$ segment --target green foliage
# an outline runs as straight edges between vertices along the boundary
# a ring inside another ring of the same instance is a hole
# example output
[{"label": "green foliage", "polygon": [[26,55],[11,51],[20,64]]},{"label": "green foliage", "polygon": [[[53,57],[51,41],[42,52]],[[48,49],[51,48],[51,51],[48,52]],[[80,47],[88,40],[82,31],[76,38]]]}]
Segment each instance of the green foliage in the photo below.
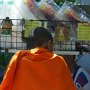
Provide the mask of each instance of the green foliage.
[{"label": "green foliage", "polygon": [[1,53],[0,56],[0,70],[1,68],[4,72],[6,68],[9,62],[9,61],[13,55],[13,53]]},{"label": "green foliage", "polygon": [[[64,0],[54,0],[54,2],[58,4],[58,5],[64,3],[66,1]],[[67,1],[75,3],[78,1],[76,0],[65,0]],[[36,0],[36,2],[40,2],[42,0]]]},{"label": "green foliage", "polygon": [[[64,3],[66,1],[64,0],[54,0],[58,5]],[[65,0],[71,2],[76,3],[77,0]]]},{"label": "green foliage", "polygon": [[[64,0],[54,0],[57,4],[64,3],[66,1]],[[67,1],[75,3],[77,0],[65,0]],[[36,2],[40,2],[42,0],[36,0]]]}]

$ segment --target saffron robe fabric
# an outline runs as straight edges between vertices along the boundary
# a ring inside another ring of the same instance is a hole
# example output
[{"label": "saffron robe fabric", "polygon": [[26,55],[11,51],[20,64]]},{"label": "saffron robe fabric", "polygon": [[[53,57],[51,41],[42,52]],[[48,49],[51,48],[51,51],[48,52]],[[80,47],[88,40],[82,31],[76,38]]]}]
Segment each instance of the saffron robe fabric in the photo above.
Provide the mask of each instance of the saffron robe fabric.
[{"label": "saffron robe fabric", "polygon": [[35,48],[35,49],[19,51],[16,53],[15,54],[10,61],[10,62],[5,73],[3,80],[0,86],[0,90],[76,90],[76,89],[73,83],[72,77],[68,68],[68,67],[63,58],[57,55],[52,53],[46,49],[40,48]]}]

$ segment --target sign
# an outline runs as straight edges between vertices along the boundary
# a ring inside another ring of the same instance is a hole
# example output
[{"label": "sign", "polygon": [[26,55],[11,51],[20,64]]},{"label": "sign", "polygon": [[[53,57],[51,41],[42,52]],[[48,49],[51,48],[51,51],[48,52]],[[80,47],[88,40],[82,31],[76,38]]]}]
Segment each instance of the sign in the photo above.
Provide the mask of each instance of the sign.
[{"label": "sign", "polygon": [[35,21],[26,20],[25,25],[25,30],[24,37],[28,38],[30,34],[30,32],[36,28],[37,27],[42,27],[47,28],[48,24],[48,22]]},{"label": "sign", "polygon": [[90,39],[90,23],[79,23],[78,26],[77,36],[77,40],[89,41]]},{"label": "sign", "polygon": [[69,36],[69,34],[67,30],[67,27],[63,27],[57,26],[55,29],[55,40],[58,41],[66,41],[70,39]]}]

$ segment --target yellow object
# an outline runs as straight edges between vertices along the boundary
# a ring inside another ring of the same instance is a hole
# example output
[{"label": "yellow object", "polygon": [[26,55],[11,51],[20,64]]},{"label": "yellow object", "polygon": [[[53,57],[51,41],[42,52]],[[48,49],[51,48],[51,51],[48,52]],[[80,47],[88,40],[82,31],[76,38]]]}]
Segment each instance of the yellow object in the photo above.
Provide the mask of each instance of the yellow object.
[{"label": "yellow object", "polygon": [[69,35],[66,27],[62,27],[58,26],[55,28],[55,39],[56,41],[60,41],[69,40]]},{"label": "yellow object", "polygon": [[0,90],[76,90],[76,89],[73,82],[72,77],[68,68],[68,67],[63,58],[57,55],[52,53],[46,49],[42,48],[35,48],[28,51],[20,51],[15,54],[12,58],[7,68],[6,72],[4,76],[4,78],[0,86]]},{"label": "yellow object", "polygon": [[90,23],[79,23],[78,26],[77,36],[77,40],[90,41]]}]

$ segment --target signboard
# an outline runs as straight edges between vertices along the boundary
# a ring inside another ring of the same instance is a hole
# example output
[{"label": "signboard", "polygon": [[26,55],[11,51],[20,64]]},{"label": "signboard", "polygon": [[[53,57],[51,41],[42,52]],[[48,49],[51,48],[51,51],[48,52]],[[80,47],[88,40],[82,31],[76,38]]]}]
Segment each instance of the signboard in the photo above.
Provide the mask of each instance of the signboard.
[{"label": "signboard", "polygon": [[77,36],[77,40],[86,41],[90,41],[90,23],[79,23],[78,26]]},{"label": "signboard", "polygon": [[48,22],[35,21],[26,20],[25,25],[25,30],[24,37],[28,38],[30,34],[31,31],[37,27],[41,27],[41,26],[45,28],[47,28],[48,24]]},{"label": "signboard", "polygon": [[69,34],[67,30],[67,27],[65,27],[57,26],[55,29],[55,40],[58,41],[66,41],[70,39]]}]

